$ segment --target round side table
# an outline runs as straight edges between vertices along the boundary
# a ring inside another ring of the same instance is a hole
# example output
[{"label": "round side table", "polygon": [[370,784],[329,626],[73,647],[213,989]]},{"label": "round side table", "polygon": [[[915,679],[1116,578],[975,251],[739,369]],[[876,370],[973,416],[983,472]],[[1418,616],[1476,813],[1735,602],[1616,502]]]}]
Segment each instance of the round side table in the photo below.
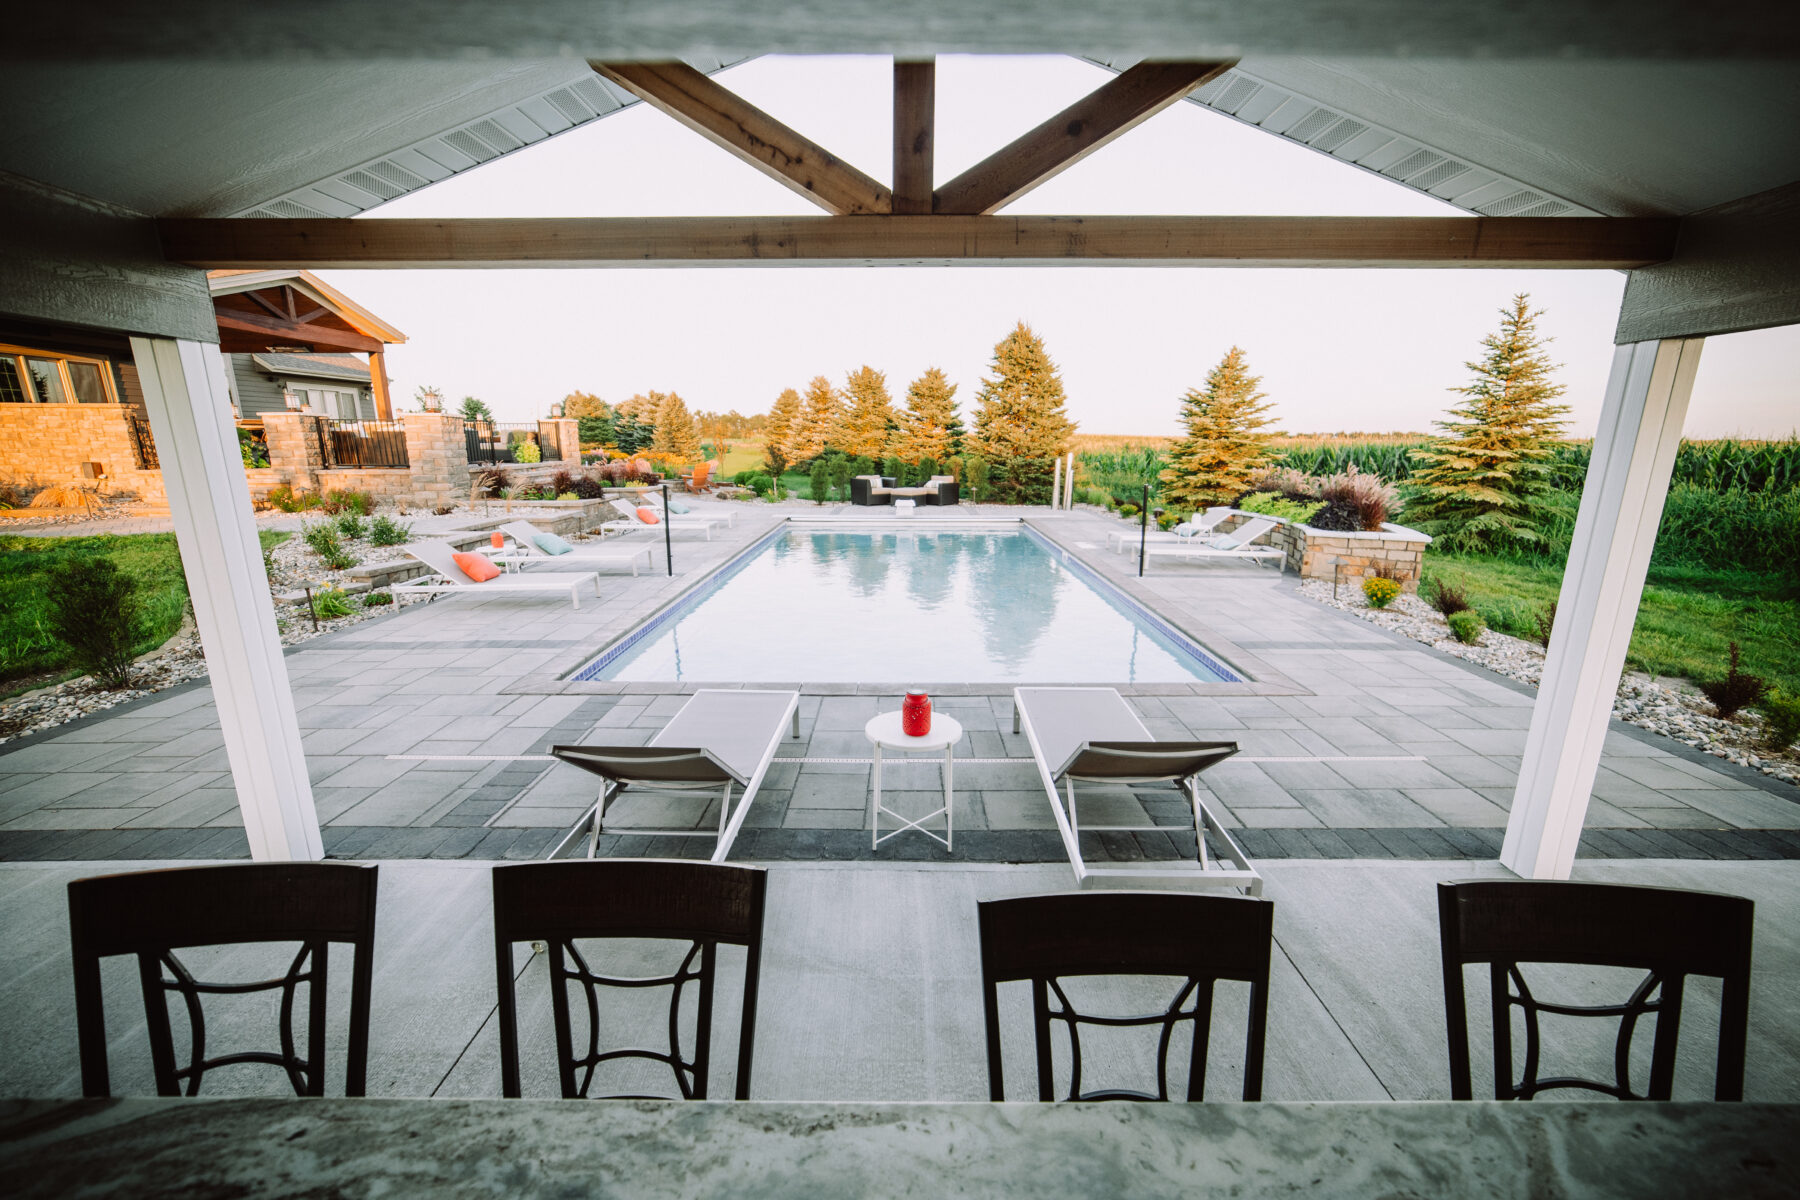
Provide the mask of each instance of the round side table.
[{"label": "round side table", "polygon": [[[871,847],[908,829],[914,829],[941,842],[948,849],[952,849],[953,827],[953,748],[963,735],[963,728],[955,718],[934,711],[929,732],[921,737],[913,737],[902,732],[900,711],[876,714],[865,726],[865,735],[874,745],[871,803]],[[914,820],[909,820],[896,811],[881,805],[883,749],[889,750],[943,752],[942,779],[945,805]],[[946,834],[941,837],[921,824],[940,814],[946,817]],[[901,825],[883,836],[879,831],[879,816],[884,812],[900,821]]]}]

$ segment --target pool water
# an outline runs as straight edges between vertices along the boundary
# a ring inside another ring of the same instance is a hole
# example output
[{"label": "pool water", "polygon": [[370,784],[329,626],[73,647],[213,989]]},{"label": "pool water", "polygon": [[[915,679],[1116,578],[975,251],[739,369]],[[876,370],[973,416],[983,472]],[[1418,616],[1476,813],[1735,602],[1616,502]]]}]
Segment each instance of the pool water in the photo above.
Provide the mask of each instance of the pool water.
[{"label": "pool water", "polygon": [[735,562],[705,587],[601,654],[572,677],[578,679],[721,682],[1119,683],[1236,681],[1241,677],[1035,534],[1025,531],[849,531],[794,528],[778,532]]}]

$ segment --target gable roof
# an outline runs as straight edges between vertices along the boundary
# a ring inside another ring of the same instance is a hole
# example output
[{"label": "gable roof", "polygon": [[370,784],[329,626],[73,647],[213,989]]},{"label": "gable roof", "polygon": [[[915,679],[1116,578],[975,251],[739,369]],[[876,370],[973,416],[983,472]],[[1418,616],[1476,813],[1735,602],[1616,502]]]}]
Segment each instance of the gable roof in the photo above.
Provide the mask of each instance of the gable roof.
[{"label": "gable roof", "polygon": [[208,272],[208,287],[214,298],[278,287],[290,287],[330,310],[349,328],[388,344],[406,343],[406,335],[310,272],[302,269],[278,268],[258,270],[216,270]]},{"label": "gable roof", "polygon": [[351,356],[341,355],[307,355],[271,353],[251,354],[252,362],[272,374],[285,377],[300,376],[319,379],[353,381],[366,385],[372,380],[368,364]]}]

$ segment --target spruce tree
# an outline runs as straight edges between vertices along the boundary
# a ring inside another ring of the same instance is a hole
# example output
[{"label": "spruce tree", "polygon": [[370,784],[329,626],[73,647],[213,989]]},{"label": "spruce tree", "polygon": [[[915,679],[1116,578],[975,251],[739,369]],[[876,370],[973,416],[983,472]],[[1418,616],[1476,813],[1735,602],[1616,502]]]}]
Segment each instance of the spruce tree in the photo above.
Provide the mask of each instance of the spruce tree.
[{"label": "spruce tree", "polygon": [[825,376],[817,376],[809,383],[803,399],[803,408],[794,433],[788,439],[790,463],[807,462],[819,455],[828,444],[834,444],[840,439],[844,416],[842,398]]},{"label": "spruce tree", "polygon": [[1189,389],[1182,401],[1181,418],[1185,433],[1169,448],[1170,465],[1159,474],[1164,505],[1180,509],[1230,503],[1249,488],[1251,473],[1268,459],[1267,435],[1259,431],[1271,423],[1265,394],[1257,390],[1262,378],[1249,374],[1243,349],[1234,345],[1209,373],[1204,389]]},{"label": "spruce tree", "polygon": [[789,388],[783,390],[770,410],[763,428],[763,439],[766,448],[780,456],[783,465],[792,458],[792,442],[801,417],[801,397],[795,389]]},{"label": "spruce tree", "polygon": [[978,399],[971,449],[992,463],[1019,457],[1050,459],[1063,451],[1076,426],[1066,417],[1061,379],[1041,340],[1023,321],[996,346],[991,366],[995,377],[983,379]]},{"label": "spruce tree", "polygon": [[844,393],[848,400],[848,410],[844,418],[842,438],[833,445],[849,454],[879,456],[887,451],[889,440],[889,430],[896,416],[892,400],[885,386],[885,374],[865,365],[847,376]]},{"label": "spruce tree", "polygon": [[700,442],[696,432],[694,421],[685,403],[677,393],[672,391],[662,397],[656,413],[654,439],[651,447],[653,451],[684,463],[698,460],[701,455]]},{"label": "spruce tree", "polygon": [[1567,407],[1553,402],[1566,390],[1550,377],[1556,366],[1543,351],[1548,340],[1537,334],[1534,323],[1543,311],[1530,309],[1528,294],[1520,293],[1501,312],[1500,330],[1484,339],[1485,357],[1465,365],[1475,374],[1472,384],[1452,389],[1466,398],[1450,409],[1450,419],[1436,422],[1443,435],[1433,437],[1429,448],[1412,452],[1425,466],[1410,476],[1415,495],[1408,505],[1408,519],[1454,548],[1487,552],[1507,543],[1531,545],[1542,540],[1533,522],[1533,509],[1549,489],[1549,468],[1555,440],[1562,434]]},{"label": "spruce tree", "polygon": [[898,457],[909,463],[918,464],[928,459],[941,460],[954,455],[962,429],[954,398],[956,385],[949,383],[942,369],[932,367],[908,386],[907,401],[895,447]]}]

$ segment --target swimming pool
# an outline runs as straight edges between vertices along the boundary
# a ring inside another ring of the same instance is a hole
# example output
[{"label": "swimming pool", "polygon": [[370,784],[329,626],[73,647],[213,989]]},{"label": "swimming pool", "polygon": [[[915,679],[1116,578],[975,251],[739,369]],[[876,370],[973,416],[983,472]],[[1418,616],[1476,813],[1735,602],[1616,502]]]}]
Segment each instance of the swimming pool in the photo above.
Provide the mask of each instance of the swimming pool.
[{"label": "swimming pool", "polygon": [[1029,529],[890,531],[786,527],[771,533],[692,594],[607,648],[570,678],[675,682],[1095,683],[1238,682],[1239,674]]}]

